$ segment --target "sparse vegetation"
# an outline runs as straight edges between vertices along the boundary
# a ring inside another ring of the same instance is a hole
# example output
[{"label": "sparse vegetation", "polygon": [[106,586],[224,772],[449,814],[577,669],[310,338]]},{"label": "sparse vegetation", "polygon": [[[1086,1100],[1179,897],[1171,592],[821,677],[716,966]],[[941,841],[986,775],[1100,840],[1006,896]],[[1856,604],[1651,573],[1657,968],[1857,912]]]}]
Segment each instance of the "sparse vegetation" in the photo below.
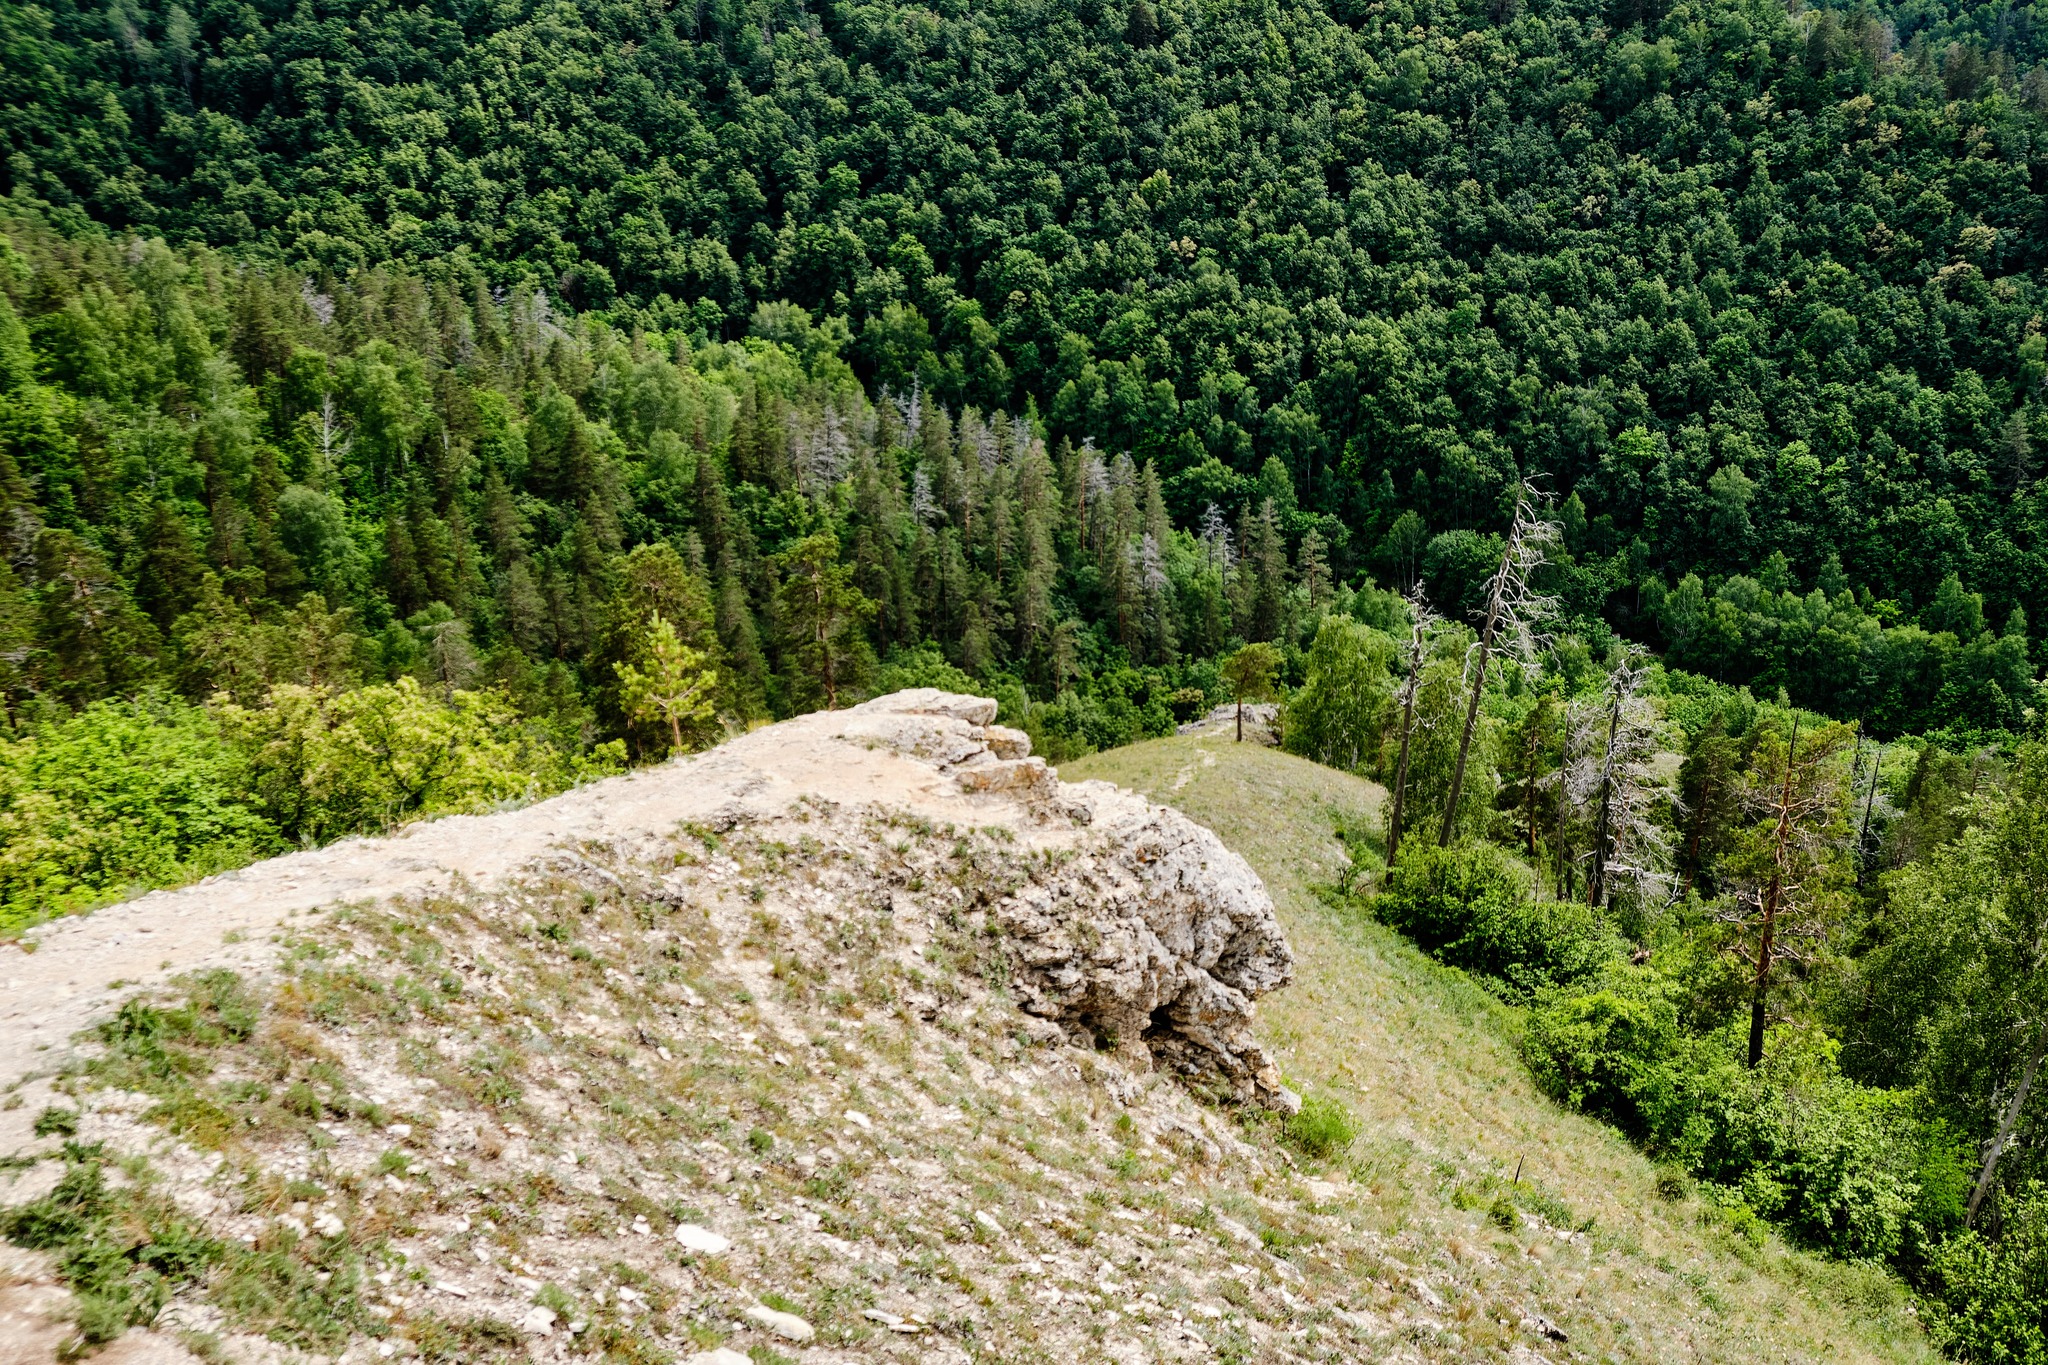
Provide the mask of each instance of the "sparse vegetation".
[{"label": "sparse vegetation", "polygon": [[[1883,1270],[1822,1260],[1761,1220],[1732,1190],[1704,1181],[1675,1200],[1660,1195],[1660,1170],[1609,1127],[1555,1105],[1532,1081],[1521,1043],[1536,1017],[1464,972],[1446,968],[1344,897],[1329,894],[1350,862],[1326,812],[1343,811],[1357,847],[1384,810],[1384,792],[1360,779],[1280,753],[1198,736],[1147,742],[1064,766],[1063,777],[1109,779],[1173,803],[1216,829],[1256,867],[1272,891],[1301,966],[1297,984],[1262,1003],[1262,1028],[1288,1072],[1352,1110],[1361,1129],[1342,1166],[1382,1218],[1401,1227],[1400,1253],[1449,1305],[1454,1284],[1528,1296],[1571,1338],[1570,1349],[1616,1357],[1753,1360],[1763,1340],[1795,1360],[1925,1360],[1932,1354],[1902,1285]],[[1518,1216],[1512,1233],[1493,1217],[1499,1200]],[[1427,838],[1404,841],[1403,860],[1423,856]],[[1495,1239],[1513,1240],[1513,1255],[1489,1249]],[[1689,1307],[1684,1328],[1671,1324],[1678,1304]]]}]

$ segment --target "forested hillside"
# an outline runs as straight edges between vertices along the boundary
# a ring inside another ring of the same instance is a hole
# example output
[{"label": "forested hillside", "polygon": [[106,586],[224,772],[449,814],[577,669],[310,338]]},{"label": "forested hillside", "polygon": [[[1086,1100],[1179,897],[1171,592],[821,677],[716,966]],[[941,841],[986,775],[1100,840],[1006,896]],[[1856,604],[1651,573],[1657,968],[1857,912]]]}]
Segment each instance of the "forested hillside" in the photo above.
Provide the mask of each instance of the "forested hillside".
[{"label": "forested hillside", "polygon": [[334,281],[395,262],[449,280],[472,270],[511,293],[717,342],[747,334],[762,302],[804,307],[865,381],[992,413],[1036,403],[1049,432],[1157,467],[1168,512],[1188,526],[1213,502],[1234,517],[1269,456],[1285,466],[1299,503],[1280,510],[1290,546],[1316,527],[1339,578],[1427,569],[1441,597],[1460,589],[1517,473],[1538,472],[1568,504],[1574,609],[1669,650],[1673,660],[1898,729],[2018,723],[2024,670],[1978,637],[2021,639],[2048,611],[2048,565],[2032,447],[2041,431],[2044,124],[2048,84],[2030,8],[1786,9],[1774,0],[1691,3],[1004,3],[983,7],[745,3],[500,7],[118,3],[9,6],[0,17],[0,187],[109,226],[207,242]]},{"label": "forested hillside", "polygon": [[2048,435],[2048,46],[2027,8],[1916,3],[1827,10],[1761,0],[1400,3],[787,4],[400,6],[119,0],[0,8],[0,928],[346,833],[521,800],[762,721],[922,682],[985,691],[1055,761],[1164,731],[1226,698],[1284,697],[1287,746],[1393,789],[1384,825],[1344,832],[1355,861],[1332,906],[1371,913],[1505,1001],[1543,1086],[1630,1134],[1744,1246],[1769,1222],[1803,1246],[1892,1267],[1923,1294],[1935,1339],[1964,1360],[2048,1360],[2048,1166],[2039,1134],[2048,751],[2040,747],[2048,505],[2034,450]]}]

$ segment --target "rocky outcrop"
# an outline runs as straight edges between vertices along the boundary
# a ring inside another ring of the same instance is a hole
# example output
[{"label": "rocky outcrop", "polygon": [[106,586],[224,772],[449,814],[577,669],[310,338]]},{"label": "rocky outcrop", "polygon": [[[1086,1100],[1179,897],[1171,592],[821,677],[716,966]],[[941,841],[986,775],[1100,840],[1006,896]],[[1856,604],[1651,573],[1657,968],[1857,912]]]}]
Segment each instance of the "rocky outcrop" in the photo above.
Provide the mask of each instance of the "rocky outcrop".
[{"label": "rocky outcrop", "polygon": [[993,724],[996,702],[927,689],[893,694],[841,713],[839,737],[922,759],[957,779],[964,792],[1015,797],[1045,826],[1040,838],[1083,855],[1054,865],[987,909],[1018,966],[1014,989],[1024,1011],[1139,1061],[1151,1061],[1193,1079],[1214,1077],[1245,1099],[1290,1110],[1298,1105],[1253,1035],[1254,1001],[1292,980],[1293,959],[1264,886],[1248,864],[1210,831],[1180,813],[1104,783],[1066,784],[1030,750],[1028,736]]},{"label": "rocky outcrop", "polygon": [[1104,784],[1064,784],[1019,731],[998,725],[994,700],[917,688],[840,711],[810,714],[741,735],[707,752],[590,785],[520,810],[423,822],[386,838],[352,840],[287,856],[46,927],[40,952],[7,963],[8,1002],[0,1005],[0,1086],[27,1072],[45,1045],[91,1023],[110,1004],[75,991],[79,981],[162,982],[181,972],[225,965],[262,974],[276,959],[267,932],[307,909],[469,887],[503,887],[587,861],[585,850],[606,849],[619,869],[668,855],[678,829],[767,830],[804,809],[900,813],[935,827],[1003,827],[1035,858],[1011,895],[984,907],[1015,970],[1014,999],[1050,1027],[1187,1075],[1213,1075],[1244,1098],[1280,1105],[1292,1102],[1252,1035],[1253,1001],[1291,979],[1292,958],[1257,875],[1210,832],[1185,817]]}]

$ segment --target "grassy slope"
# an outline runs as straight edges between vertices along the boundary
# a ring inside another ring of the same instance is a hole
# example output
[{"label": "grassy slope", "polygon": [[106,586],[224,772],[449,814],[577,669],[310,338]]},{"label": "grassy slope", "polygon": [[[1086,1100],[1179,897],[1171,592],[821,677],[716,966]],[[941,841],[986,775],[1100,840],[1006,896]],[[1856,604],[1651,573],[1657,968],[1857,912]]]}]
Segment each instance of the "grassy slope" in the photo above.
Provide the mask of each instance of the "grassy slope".
[{"label": "grassy slope", "polygon": [[[1375,811],[1386,793],[1375,784],[1272,750],[1207,736],[1154,740],[1062,765],[1063,779],[1106,779],[1169,803],[1213,828],[1264,876],[1298,955],[1297,984],[1261,1004],[1263,1031],[1295,1083],[1341,1099],[1364,1123],[1348,1158],[1374,1193],[1386,1230],[1424,1231],[1459,1280],[1498,1295],[1522,1295],[1558,1320],[1576,1347],[1606,1358],[1641,1360],[1922,1360],[1931,1356],[1896,1285],[1876,1272],[1820,1261],[1776,1242],[1752,1249],[1692,1201],[1660,1199],[1652,1165],[1609,1128],[1563,1110],[1536,1091],[1514,1050],[1517,1015],[1381,926],[1342,915],[1313,894],[1344,862],[1328,813]],[[1483,1208],[1520,1162],[1523,1181],[1593,1223],[1591,1235],[1565,1247],[1500,1235],[1471,1204]]]}]

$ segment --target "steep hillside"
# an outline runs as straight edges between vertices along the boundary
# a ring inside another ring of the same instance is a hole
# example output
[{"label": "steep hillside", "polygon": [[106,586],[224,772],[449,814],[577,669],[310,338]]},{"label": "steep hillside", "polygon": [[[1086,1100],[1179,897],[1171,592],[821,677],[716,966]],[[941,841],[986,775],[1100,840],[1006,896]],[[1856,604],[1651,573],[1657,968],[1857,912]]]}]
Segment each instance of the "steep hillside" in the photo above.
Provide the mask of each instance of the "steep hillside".
[{"label": "steep hillside", "polygon": [[[1262,1005],[1261,1032],[1292,1083],[1346,1104],[1360,1119],[1361,1135],[1341,1160],[1368,1194],[1363,1220],[1438,1277],[1439,1293],[1537,1301],[1579,1348],[1596,1357],[1639,1360],[1912,1360],[1928,1356],[1903,1294],[1883,1277],[1812,1258],[1771,1239],[1760,1248],[1735,1235],[1697,1201],[1664,1199],[1653,1166],[1610,1129],[1556,1107],[1536,1091],[1515,1051],[1516,1017],[1461,976],[1436,965],[1389,930],[1332,911],[1310,888],[1339,874],[1345,856],[1331,833],[1333,811],[1355,816],[1375,809],[1385,792],[1372,783],[1220,733],[1149,741],[1063,765],[1063,777],[1109,780],[1176,807],[1217,831],[1265,880],[1298,960],[1296,984]],[[1567,1242],[1501,1234],[1487,1214],[1500,1193],[1585,1233]]]},{"label": "steep hillside", "polygon": [[1116,775],[1197,819],[1098,782],[1059,782],[980,701],[925,691],[784,723],[713,751],[506,815],[454,820],[252,867],[234,878],[133,902],[53,932],[5,965],[42,996],[108,975],[135,941],[182,934],[176,979],[43,1003],[1,1021],[0,1308],[9,1365],[99,1346],[120,1361],[611,1360],[705,1365],[1000,1361],[1894,1360],[1924,1354],[1888,1284],[1742,1240],[1687,1204],[1660,1201],[1651,1171],[1612,1136],[1550,1107],[1520,1077],[1504,1012],[1371,926],[1335,922],[1308,890],[1340,865],[1327,813],[1371,806],[1370,785],[1251,745],[1199,735],[1072,764],[1068,778]]},{"label": "steep hillside", "polygon": [[[1317,1179],[1276,1137],[1309,1152],[1334,1146],[1325,1111],[1286,1092],[1250,1031],[1251,1000],[1286,985],[1293,964],[1259,880],[1205,828],[1105,784],[1062,785],[979,700],[923,690],[786,723],[699,756],[505,815],[417,826],[407,838],[338,846],[107,910],[10,960],[18,1000],[105,975],[135,937],[179,936],[188,969],[167,983],[12,1012],[5,1022],[0,1309],[10,1364],[107,1345],[117,1360],[594,1358],[710,1364],[867,1361],[1452,1358],[1478,1344],[1530,1352],[1550,1342],[1538,1305],[1519,1296],[1440,1295],[1428,1271],[1370,1226],[1369,1199],[1341,1170]],[[237,923],[204,952],[189,929]],[[1571,1235],[1531,1219],[1522,1234],[1537,1241]],[[56,1020],[88,1025],[66,1048]]]}]

